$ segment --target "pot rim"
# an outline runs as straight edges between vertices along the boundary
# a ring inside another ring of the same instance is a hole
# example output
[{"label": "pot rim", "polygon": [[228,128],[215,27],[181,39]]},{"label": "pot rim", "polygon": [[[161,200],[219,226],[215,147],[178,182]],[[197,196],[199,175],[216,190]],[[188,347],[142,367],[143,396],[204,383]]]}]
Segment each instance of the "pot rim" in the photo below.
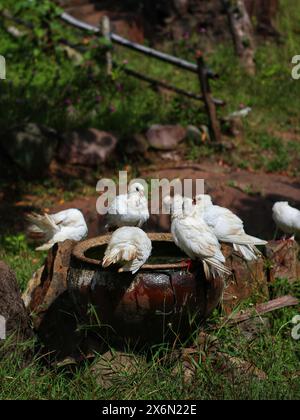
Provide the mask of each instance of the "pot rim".
[{"label": "pot rim", "polygon": [[[86,263],[99,266],[103,260],[98,260],[91,258],[86,257],[85,253],[88,249],[107,244],[112,236],[111,234],[100,235],[100,236],[80,242],[75,246],[72,252],[72,255],[79,260]],[[159,270],[182,269],[186,269],[189,265],[188,261],[183,260],[177,263],[167,264],[144,264],[139,270]],[[171,233],[147,233],[147,234],[151,241],[162,242],[172,242],[173,244],[173,239]]]}]

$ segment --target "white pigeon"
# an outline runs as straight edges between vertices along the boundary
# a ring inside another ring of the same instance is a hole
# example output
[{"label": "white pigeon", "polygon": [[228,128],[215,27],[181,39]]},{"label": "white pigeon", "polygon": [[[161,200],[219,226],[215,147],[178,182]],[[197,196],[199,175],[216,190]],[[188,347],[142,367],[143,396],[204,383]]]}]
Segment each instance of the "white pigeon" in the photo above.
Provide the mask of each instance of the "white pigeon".
[{"label": "white pigeon", "polygon": [[172,222],[171,227],[171,231],[175,244],[193,260],[201,260],[203,264],[206,277],[209,278],[217,276],[232,275],[231,271],[224,265],[225,258],[221,251],[221,247],[216,236],[213,232],[201,217],[194,217],[192,199],[184,198],[179,195],[175,195],[174,200],[167,196],[164,200],[164,205],[170,207]]},{"label": "white pigeon", "polygon": [[291,234],[293,235],[291,239],[294,239],[294,235],[300,235],[300,211],[295,208],[290,206],[288,202],[276,202],[273,207],[272,212],[273,210],[273,219],[277,227],[281,229],[285,233]]},{"label": "white pigeon", "polygon": [[30,224],[28,228],[29,236],[40,240],[45,243],[35,249],[39,251],[49,250],[55,243],[62,242],[69,239],[70,240],[79,241],[83,239],[87,236],[88,230],[83,214],[77,209],[68,209],[57,213],[48,215],[48,214],[41,215],[33,213],[27,215],[27,219]]},{"label": "white pigeon", "polygon": [[243,221],[230,210],[213,204],[210,195],[205,194],[196,195],[196,203],[195,207],[196,211],[196,215],[202,217],[209,227],[212,229],[219,241],[232,244],[235,251],[239,252],[247,261],[256,260],[260,254],[260,252],[256,247],[256,245],[266,245],[267,242],[258,238],[249,235],[245,233]]},{"label": "white pigeon", "polygon": [[133,183],[128,190],[128,194],[123,194],[119,195],[114,199],[109,208],[107,214],[106,219],[107,221],[106,228],[113,228],[125,226],[134,226],[141,227],[149,218],[148,202],[145,196],[144,189],[143,185],[139,183]]},{"label": "white pigeon", "polygon": [[107,267],[113,264],[123,264],[121,268],[117,271],[122,272],[132,272],[132,274],[136,273],[140,268],[147,261],[151,254],[152,248],[152,242],[144,231],[137,227],[120,227],[112,235],[104,255],[102,266]]}]

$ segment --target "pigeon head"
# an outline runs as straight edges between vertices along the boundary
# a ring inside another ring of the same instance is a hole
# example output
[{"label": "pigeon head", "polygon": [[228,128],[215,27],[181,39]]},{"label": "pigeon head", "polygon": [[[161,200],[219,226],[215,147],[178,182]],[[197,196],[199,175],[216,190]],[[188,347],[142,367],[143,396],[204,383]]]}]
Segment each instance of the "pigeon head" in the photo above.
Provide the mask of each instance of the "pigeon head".
[{"label": "pigeon head", "polygon": [[143,196],[145,195],[145,190],[144,186],[140,183],[134,183],[130,185],[128,190],[129,194],[136,193],[138,193]]},{"label": "pigeon head", "polygon": [[192,199],[187,197],[183,197],[183,201],[182,208],[184,217],[185,216],[191,215],[193,213],[194,209],[193,201]]},{"label": "pigeon head", "polygon": [[195,197],[196,205],[201,206],[205,208],[206,207],[211,206],[213,205],[212,200],[210,195],[206,194],[200,194]]},{"label": "pigeon head", "polygon": [[184,200],[182,196],[180,195],[175,195],[173,199],[170,199],[170,203],[169,205],[170,211],[172,218],[181,217],[182,217],[184,213],[184,208],[183,210],[184,204]]},{"label": "pigeon head", "polygon": [[163,205],[165,209],[169,211],[172,217],[185,217],[192,214],[193,210],[194,210],[193,201],[191,198],[185,197],[180,196],[182,195],[176,194],[173,198],[169,196],[170,195],[164,197],[163,201]]},{"label": "pigeon head", "polygon": [[170,195],[168,195],[163,198],[163,207],[166,211],[170,212],[171,211],[171,207],[172,201],[173,200]]},{"label": "pigeon head", "polygon": [[277,202],[273,205],[273,209],[271,210],[275,211],[278,211],[283,208],[288,206],[290,204],[286,201],[280,201],[282,202]]}]

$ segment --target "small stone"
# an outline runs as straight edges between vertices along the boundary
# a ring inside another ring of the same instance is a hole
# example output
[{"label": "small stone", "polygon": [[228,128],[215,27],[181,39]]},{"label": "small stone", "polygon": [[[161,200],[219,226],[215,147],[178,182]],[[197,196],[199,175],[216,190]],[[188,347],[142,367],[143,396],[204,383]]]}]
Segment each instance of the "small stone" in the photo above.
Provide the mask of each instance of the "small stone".
[{"label": "small stone", "polygon": [[47,170],[51,161],[54,156],[57,144],[57,133],[53,130],[34,123],[29,123],[24,126],[7,134],[7,138],[1,143],[12,160],[28,175],[32,176],[32,177],[40,175]]},{"label": "small stone", "polygon": [[64,140],[59,150],[58,156],[60,160],[72,164],[78,164],[88,166],[96,166],[101,163],[106,163],[112,156],[116,148],[118,140],[115,136],[110,133],[96,129],[91,128],[82,130],[74,131],[65,135]]},{"label": "small stone", "polygon": [[146,153],[149,148],[149,144],[146,138],[143,134],[135,134],[130,138],[125,140],[125,152],[130,155],[135,154],[140,154],[142,155]]},{"label": "small stone", "polygon": [[151,147],[158,150],[172,150],[176,148],[180,142],[182,142],[186,137],[186,133],[187,133],[186,129],[178,125],[154,125],[146,132],[146,137]]}]

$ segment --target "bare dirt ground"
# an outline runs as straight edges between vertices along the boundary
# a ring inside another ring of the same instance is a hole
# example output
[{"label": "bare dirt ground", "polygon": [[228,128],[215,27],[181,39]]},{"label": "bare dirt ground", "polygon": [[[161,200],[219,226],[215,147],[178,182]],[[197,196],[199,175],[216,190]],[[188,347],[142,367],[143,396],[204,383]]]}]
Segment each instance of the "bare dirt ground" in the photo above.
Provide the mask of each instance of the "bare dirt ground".
[{"label": "bare dirt ground", "polygon": [[184,164],[173,167],[167,167],[159,169],[147,170],[143,173],[144,176],[153,178],[153,177],[173,179],[178,177],[181,179],[205,179],[205,192],[211,194],[216,204],[227,207],[236,212],[244,221],[249,233],[259,235],[268,239],[272,238],[274,231],[274,226],[271,215],[271,210],[274,202],[279,200],[288,201],[293,205],[300,208],[300,181],[283,175],[251,172],[209,164]]},{"label": "bare dirt ground", "polygon": [[[211,194],[216,204],[230,208],[244,220],[247,231],[251,234],[260,236],[267,239],[273,239],[275,228],[272,219],[272,206],[277,200],[289,201],[291,205],[300,208],[300,180],[285,175],[245,171],[224,166],[217,163],[207,163],[199,164],[187,162],[159,164],[140,168],[139,177],[148,180],[152,178],[182,179],[205,179],[205,192]],[[0,213],[2,229],[4,225],[10,233],[22,232],[25,226],[24,221],[25,213],[31,210],[55,212],[66,208],[75,207],[81,209],[85,215],[89,228],[89,236],[91,237],[101,234],[104,230],[104,219],[96,213],[96,202],[99,194],[91,188],[89,193],[70,200],[64,200],[55,192],[55,196],[51,197],[52,205],[47,206],[42,197],[25,194],[12,188],[0,193]],[[169,217],[165,215],[158,216],[153,215],[145,228],[149,231],[167,231],[169,227]],[[98,180],[95,178],[95,187]],[[117,176],[117,172],[112,175]]]}]

